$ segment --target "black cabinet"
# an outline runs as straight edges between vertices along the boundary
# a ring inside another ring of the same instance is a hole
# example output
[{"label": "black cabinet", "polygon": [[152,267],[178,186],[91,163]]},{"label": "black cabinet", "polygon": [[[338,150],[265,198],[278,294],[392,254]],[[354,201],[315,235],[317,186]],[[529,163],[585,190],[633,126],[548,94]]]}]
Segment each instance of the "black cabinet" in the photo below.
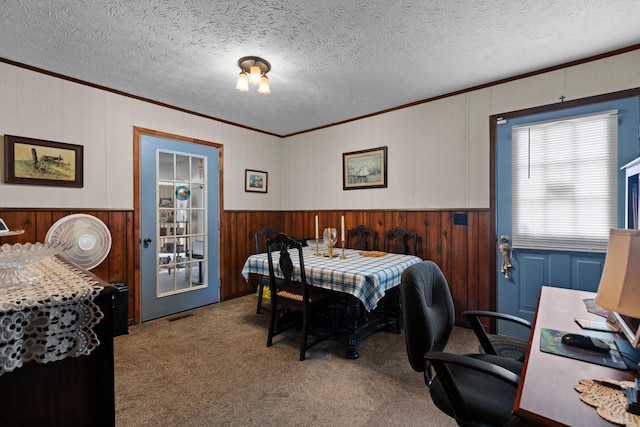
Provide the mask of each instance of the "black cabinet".
[{"label": "black cabinet", "polygon": [[13,426],[115,426],[114,353],[113,340],[113,302],[112,295],[116,292],[116,288],[101,280],[96,278],[104,289],[94,300],[105,317],[93,328],[101,344],[88,355],[67,358],[49,363],[29,362],[11,372],[0,375],[0,426],[6,427]]}]

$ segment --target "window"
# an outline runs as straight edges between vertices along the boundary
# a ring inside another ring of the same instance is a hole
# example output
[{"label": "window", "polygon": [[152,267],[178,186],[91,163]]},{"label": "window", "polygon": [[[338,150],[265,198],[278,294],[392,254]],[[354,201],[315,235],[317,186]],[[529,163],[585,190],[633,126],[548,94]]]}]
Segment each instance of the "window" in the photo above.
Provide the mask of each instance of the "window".
[{"label": "window", "polygon": [[512,241],[513,247],[598,252],[606,252],[610,229],[617,226],[617,139],[618,127],[617,110],[513,127],[512,132],[512,211],[513,219]]}]

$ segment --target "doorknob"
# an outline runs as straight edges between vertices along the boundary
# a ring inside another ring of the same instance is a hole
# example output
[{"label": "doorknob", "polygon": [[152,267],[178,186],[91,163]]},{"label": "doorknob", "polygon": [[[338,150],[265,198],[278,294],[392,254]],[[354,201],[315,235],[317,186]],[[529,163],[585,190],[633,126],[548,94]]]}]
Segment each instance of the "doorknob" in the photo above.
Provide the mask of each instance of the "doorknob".
[{"label": "doorknob", "polygon": [[143,247],[146,248],[147,248],[152,241],[151,239],[147,237],[148,238],[144,238],[143,243]]},{"label": "doorknob", "polygon": [[501,271],[506,279],[510,278],[510,271],[512,267],[511,261],[512,253],[512,249],[509,243],[509,237],[505,235],[501,235],[499,249],[502,256],[502,260]]}]

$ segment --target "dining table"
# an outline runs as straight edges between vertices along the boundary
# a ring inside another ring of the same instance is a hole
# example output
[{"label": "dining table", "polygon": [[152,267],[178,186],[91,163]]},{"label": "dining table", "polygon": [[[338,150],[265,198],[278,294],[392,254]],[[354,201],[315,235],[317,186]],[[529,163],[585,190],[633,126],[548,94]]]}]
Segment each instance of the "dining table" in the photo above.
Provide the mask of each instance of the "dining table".
[{"label": "dining table", "polygon": [[[423,260],[416,256],[375,251],[366,251],[336,248],[333,252],[333,256],[329,256],[327,249],[312,244],[303,248],[306,281],[312,285],[344,294],[346,298],[346,327],[347,337],[345,354],[347,358],[355,359],[359,357],[358,347],[362,340],[373,332],[383,329],[395,329],[400,333],[401,321],[401,312],[399,288],[402,274],[407,267]],[[269,264],[267,252],[248,256],[242,270],[243,277],[248,281],[251,274],[269,275]],[[291,252],[291,259],[294,265],[294,279],[300,279],[300,264],[296,250]],[[273,269],[276,276],[283,277],[276,262]]]}]

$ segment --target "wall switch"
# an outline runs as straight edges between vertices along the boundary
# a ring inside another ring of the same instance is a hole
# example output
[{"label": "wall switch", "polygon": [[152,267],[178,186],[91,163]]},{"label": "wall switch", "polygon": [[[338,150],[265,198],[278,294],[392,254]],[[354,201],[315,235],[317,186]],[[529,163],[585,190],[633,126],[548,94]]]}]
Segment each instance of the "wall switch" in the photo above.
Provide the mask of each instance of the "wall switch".
[{"label": "wall switch", "polygon": [[467,214],[465,213],[461,213],[459,214],[454,214],[454,224],[457,225],[467,225]]}]

